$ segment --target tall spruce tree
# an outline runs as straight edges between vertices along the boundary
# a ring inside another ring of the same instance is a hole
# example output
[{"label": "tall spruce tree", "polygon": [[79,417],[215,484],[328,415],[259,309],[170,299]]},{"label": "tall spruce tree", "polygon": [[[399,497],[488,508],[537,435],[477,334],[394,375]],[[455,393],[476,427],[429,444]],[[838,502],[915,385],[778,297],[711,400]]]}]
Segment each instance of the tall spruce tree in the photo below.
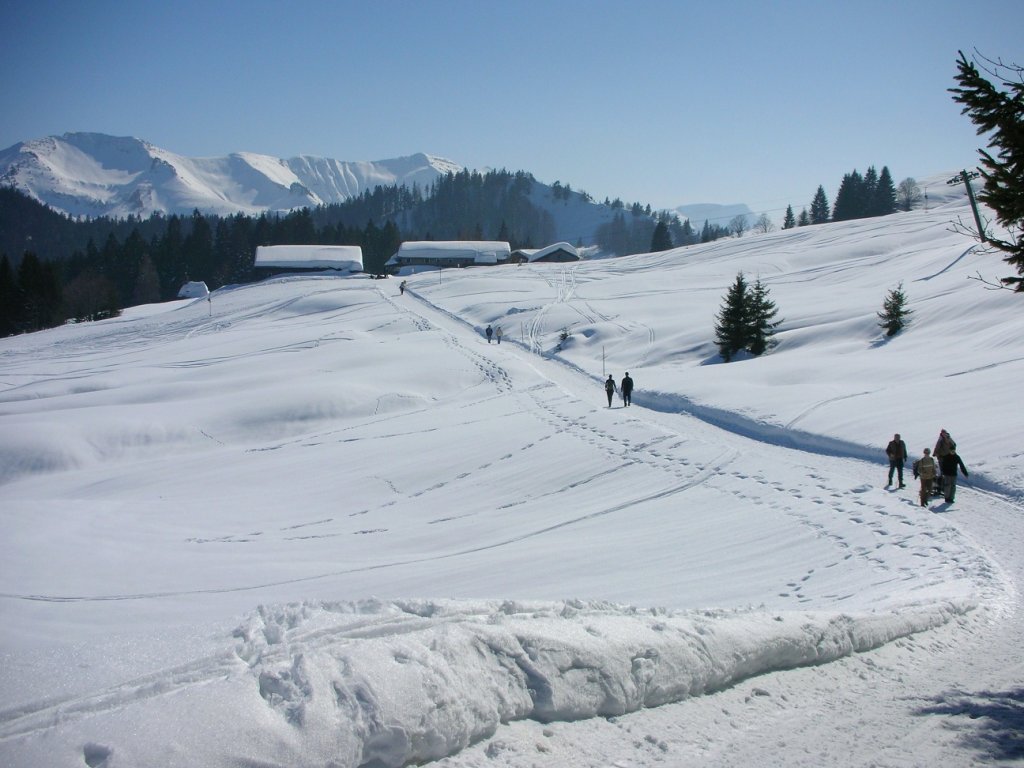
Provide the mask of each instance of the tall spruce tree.
[{"label": "tall spruce tree", "polygon": [[670,250],[673,246],[672,238],[667,224],[663,221],[659,221],[654,229],[651,241],[650,250],[652,253]]},{"label": "tall spruce tree", "polygon": [[749,299],[747,282],[741,270],[728,291],[719,312],[716,316],[715,337],[720,354],[725,362],[730,362],[737,353],[747,348],[750,340],[748,307]]},{"label": "tall spruce tree", "polygon": [[796,221],[792,207],[792,205],[788,205],[786,211],[782,227],[784,230],[796,227]]},{"label": "tall spruce tree", "polygon": [[819,186],[811,204],[810,215],[810,224],[821,224],[829,221],[830,210],[828,201],[823,186]]},{"label": "tall spruce tree", "polygon": [[778,310],[775,304],[769,297],[769,290],[758,277],[750,291],[748,302],[748,351],[755,356],[759,356],[765,352],[772,346],[777,327],[782,322],[781,318],[777,320]]},{"label": "tall spruce tree", "polygon": [[875,186],[869,204],[870,216],[882,216],[894,213],[897,209],[897,193],[889,167],[884,165]]},{"label": "tall spruce tree", "polygon": [[977,197],[994,211],[998,222],[1008,229],[1007,238],[987,237],[990,243],[1007,254],[1004,260],[1016,269],[1020,277],[1005,277],[1001,282],[1024,293],[1024,67],[988,61],[993,75],[1002,81],[1000,88],[981,76],[977,66],[960,52],[956,80],[959,87],[949,89],[954,95],[954,100],[964,105],[962,113],[969,115],[979,134],[989,134],[988,146],[995,154],[980,149],[984,187]]},{"label": "tall spruce tree", "polygon": [[865,215],[866,201],[864,177],[856,169],[850,173],[844,176],[835,199],[832,216],[833,221],[843,221],[861,218]]},{"label": "tall spruce tree", "polygon": [[869,166],[863,177],[863,196],[864,216],[870,216],[874,215],[871,211],[871,201],[873,200],[879,181],[879,174],[873,165]]},{"label": "tall spruce tree", "polygon": [[0,258],[0,337],[11,335],[17,331],[16,322],[17,318],[16,305],[18,293],[13,270],[7,255],[3,254]]}]

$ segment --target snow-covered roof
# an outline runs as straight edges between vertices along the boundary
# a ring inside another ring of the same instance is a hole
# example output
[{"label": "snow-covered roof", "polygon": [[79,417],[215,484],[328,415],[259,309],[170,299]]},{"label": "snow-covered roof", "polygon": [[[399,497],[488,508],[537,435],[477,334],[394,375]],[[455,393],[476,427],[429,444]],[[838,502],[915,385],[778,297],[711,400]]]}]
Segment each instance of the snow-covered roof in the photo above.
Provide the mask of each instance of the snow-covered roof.
[{"label": "snow-covered roof", "polygon": [[191,281],[183,284],[178,293],[178,298],[183,298],[190,299],[207,297],[210,294],[206,283],[201,281]]},{"label": "snow-covered roof", "polygon": [[294,245],[257,246],[255,261],[255,267],[297,269],[330,269],[356,272],[363,269],[362,252],[360,246]]},{"label": "snow-covered roof", "polygon": [[392,265],[411,260],[427,260],[425,259],[460,261],[472,260],[475,264],[496,264],[509,258],[511,252],[509,243],[502,241],[408,241],[401,244],[398,252],[387,263]]},{"label": "snow-covered roof", "polygon": [[580,257],[579,250],[567,242],[559,242],[540,249],[518,249],[515,253],[523,255],[530,262],[537,261],[559,250],[564,251],[579,259]]}]

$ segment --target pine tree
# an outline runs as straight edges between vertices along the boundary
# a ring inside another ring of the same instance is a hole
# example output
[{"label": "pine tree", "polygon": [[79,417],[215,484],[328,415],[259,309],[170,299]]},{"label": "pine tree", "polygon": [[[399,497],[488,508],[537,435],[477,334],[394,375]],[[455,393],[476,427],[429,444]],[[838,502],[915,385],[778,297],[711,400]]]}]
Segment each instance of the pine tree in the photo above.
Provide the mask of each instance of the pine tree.
[{"label": "pine tree", "polygon": [[730,362],[735,354],[747,348],[750,341],[748,307],[749,300],[748,285],[741,270],[728,291],[721,309],[716,316],[715,337],[720,354],[725,362]]},{"label": "pine tree", "polygon": [[836,196],[832,216],[833,221],[845,221],[864,217],[866,208],[865,187],[864,179],[858,171],[854,171],[844,176]]},{"label": "pine tree", "polygon": [[769,290],[758,277],[750,292],[748,303],[748,329],[749,339],[747,347],[751,354],[759,356],[768,350],[772,345],[776,329],[783,319],[775,320],[778,310],[775,304],[769,297]]},{"label": "pine tree", "polygon": [[17,330],[16,324],[17,318],[16,305],[18,290],[8,256],[4,253],[0,258],[0,337],[11,335]]},{"label": "pine tree", "polygon": [[797,226],[803,227],[810,225],[811,221],[808,212],[806,208],[803,208],[797,222]]},{"label": "pine tree", "polygon": [[883,301],[883,310],[877,314],[880,320],[879,324],[886,332],[887,336],[892,337],[901,331],[907,324],[912,313],[906,306],[907,298],[903,290],[903,283],[900,282],[897,288],[890,290]]},{"label": "pine tree", "polygon": [[792,207],[792,205],[788,205],[786,211],[782,228],[785,230],[796,227],[796,221]]},{"label": "pine tree", "polygon": [[969,62],[961,51],[956,79],[959,87],[950,89],[956,101],[964,105],[962,113],[968,114],[980,134],[989,134],[988,146],[995,154],[980,149],[984,187],[977,197],[994,211],[998,220],[1010,232],[1006,239],[987,237],[988,242],[1006,253],[1005,261],[1015,267],[1020,277],[1003,278],[1002,283],[1024,293],[1024,67],[991,62],[994,74],[1003,80],[1001,90],[981,76],[975,64]]},{"label": "pine tree", "polygon": [[819,185],[818,189],[811,203],[810,220],[810,224],[821,224],[829,221],[829,204],[823,187]]},{"label": "pine tree", "polygon": [[654,229],[651,241],[650,252],[660,252],[669,250],[673,248],[672,239],[667,224],[663,221],[659,221]]},{"label": "pine tree", "polygon": [[890,172],[887,166],[883,166],[874,189],[870,203],[871,215],[876,216],[889,215],[897,211],[897,192]]},{"label": "pine tree", "polygon": [[867,217],[879,215],[873,212],[872,208],[879,181],[879,176],[874,166],[869,166],[863,177],[862,200],[861,204],[863,209],[862,216]]}]

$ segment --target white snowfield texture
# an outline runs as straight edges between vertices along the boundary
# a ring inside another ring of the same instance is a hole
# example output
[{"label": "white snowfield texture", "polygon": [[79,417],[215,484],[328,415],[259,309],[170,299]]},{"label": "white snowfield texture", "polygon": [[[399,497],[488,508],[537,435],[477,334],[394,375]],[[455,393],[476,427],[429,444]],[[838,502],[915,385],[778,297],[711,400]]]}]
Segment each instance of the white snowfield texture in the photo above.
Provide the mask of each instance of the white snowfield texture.
[{"label": "white snowfield texture", "polygon": [[[952,230],[950,221],[971,218],[962,193],[943,184],[931,188],[929,209],[875,219],[791,230],[622,259],[433,271],[411,275],[405,287],[364,276],[291,276],[215,291],[209,297],[130,309],[122,317],[0,339],[0,767],[100,768],[201,766],[374,768],[431,762],[439,768],[663,766],[965,766],[1024,762],[1024,584],[1020,385],[1024,364],[1022,297],[970,278],[1004,276],[1007,264]],[[714,316],[738,270],[763,279],[781,312],[777,346],[764,356],[722,364],[712,343]],[[900,431],[915,459],[943,427],[955,437],[968,470],[951,504],[936,496],[921,506],[908,463],[905,489],[886,485],[885,444]],[[876,318],[887,291],[902,281],[914,314],[901,334],[885,339]],[[636,383],[632,407],[606,401],[601,381],[629,372]],[[489,323],[506,331],[500,347],[482,334]]]}]

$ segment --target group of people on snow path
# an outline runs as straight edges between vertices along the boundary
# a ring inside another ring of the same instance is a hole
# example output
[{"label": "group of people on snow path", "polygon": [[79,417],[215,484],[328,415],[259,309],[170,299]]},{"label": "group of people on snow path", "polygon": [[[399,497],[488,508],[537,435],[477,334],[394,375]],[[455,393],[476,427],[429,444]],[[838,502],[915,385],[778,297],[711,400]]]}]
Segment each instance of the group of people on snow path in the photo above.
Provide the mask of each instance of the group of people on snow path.
[{"label": "group of people on snow path", "polygon": [[[912,463],[913,477],[920,480],[920,505],[926,507],[928,499],[932,496],[936,480],[941,481],[937,491],[942,492],[945,502],[951,504],[955,501],[958,469],[966,479],[970,475],[956,450],[956,443],[946,430],[942,428],[934,449],[924,448],[922,457]],[[894,473],[898,476],[899,488],[905,488],[903,477],[903,468],[908,456],[906,445],[897,432],[887,446],[886,451],[889,461],[889,469],[887,487],[892,485]]]},{"label": "group of people on snow path", "polygon": [[494,328],[489,324],[484,331],[489,344],[492,340],[492,336],[496,337],[498,345],[500,345],[503,335],[502,327],[499,325]]},{"label": "group of people on snow path", "polygon": [[613,397],[616,391],[620,391],[625,408],[631,405],[631,397],[633,389],[633,381],[627,370],[624,376],[619,387],[617,388],[613,377],[610,373],[605,383],[605,389],[608,401],[608,408],[612,406]]}]

